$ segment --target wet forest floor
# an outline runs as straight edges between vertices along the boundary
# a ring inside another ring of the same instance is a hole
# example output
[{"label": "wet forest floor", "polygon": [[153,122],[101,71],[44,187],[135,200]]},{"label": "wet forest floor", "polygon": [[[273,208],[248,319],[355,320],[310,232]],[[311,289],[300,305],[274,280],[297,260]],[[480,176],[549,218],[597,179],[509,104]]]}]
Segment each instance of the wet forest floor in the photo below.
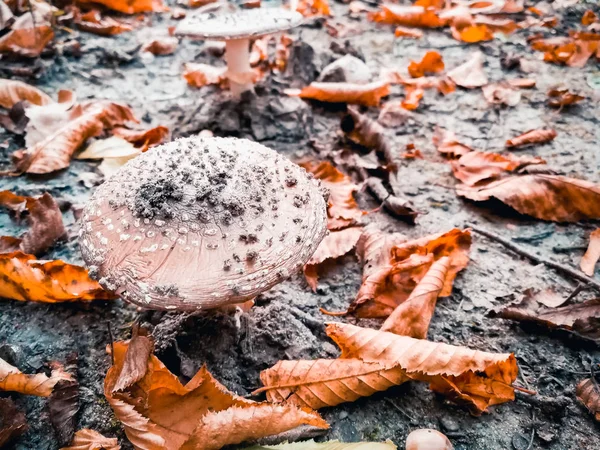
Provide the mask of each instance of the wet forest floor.
[{"label": "wet forest floor", "polygon": [[[393,191],[410,199],[421,214],[414,226],[392,218],[383,209],[367,215],[364,221],[414,237],[475,225],[499,234],[526,250],[577,269],[591,230],[599,226],[593,223],[559,224],[530,219],[498,204],[473,204],[457,197],[450,167],[431,142],[437,125],[455,132],[461,141],[479,150],[502,151],[506,140],[533,128],[550,127],[559,133],[554,141],[520,151],[544,158],[552,168],[565,175],[600,182],[600,100],[598,63],[590,61],[585,68],[571,68],[545,63],[525,40],[538,29],[521,30],[485,43],[470,45],[454,40],[447,30],[426,30],[422,40],[396,39],[392,27],[347,17],[348,5],[333,3],[335,19],[358,28],[357,33],[338,39],[325,32],[322,20],[310,20],[290,33],[297,39],[285,74],[270,75],[258,84],[257,94],[240,107],[225,102],[228,94],[215,87],[189,88],[182,76],[183,62],[223,63],[204,50],[204,43],[183,39],[174,55],[152,58],[139,56],[139,44],[176,24],[168,13],[147,15],[142,27],[115,37],[101,37],[81,32],[59,33],[56,40],[77,39],[81,45],[81,57],[54,54],[38,59],[34,78],[22,78],[54,97],[60,88],[73,90],[79,99],[107,99],[128,103],[145,124],[168,126],[174,139],[208,129],[219,135],[232,135],[256,140],[292,158],[320,159],[317,150],[347,147],[339,133],[344,107],[287,98],[282,89],[302,86],[314,80],[323,67],[348,52],[362,57],[375,75],[384,67],[404,69],[411,60],[420,60],[427,49],[440,52],[448,69],[463,63],[475,50],[483,52],[486,72],[491,81],[520,77],[536,78],[537,88],[522,91],[521,103],[511,108],[489,106],[479,89],[458,91],[446,97],[428,90],[417,111],[407,112],[401,124],[386,130],[399,152],[412,142],[424,158],[403,161]],[[487,316],[488,311],[527,289],[552,289],[567,297],[578,283],[520,256],[474,232],[469,265],[456,279],[452,295],[439,301],[429,332],[428,339],[495,352],[514,352],[519,363],[521,382],[539,393],[533,397],[518,393],[516,401],[494,407],[479,418],[428,390],[425,384],[407,383],[374,396],[321,411],[331,428],[324,438],[349,441],[390,439],[402,449],[408,432],[417,428],[436,428],[448,434],[457,449],[600,449],[600,427],[575,399],[575,387],[600,357],[597,345],[565,334]],[[331,319],[318,310],[344,310],[360,287],[361,269],[355,257],[349,254],[327,267],[314,294],[300,274],[256,298],[256,306],[242,316],[240,327],[233,316],[216,312],[190,316],[174,313],[143,312],[140,319],[154,330],[158,356],[180,377],[190,377],[204,364],[225,386],[243,396],[260,386],[258,373],[281,359],[308,359],[337,356],[338,351],[325,335],[323,323]],[[69,353],[77,352],[81,402],[77,428],[91,428],[108,436],[117,436],[124,449],[129,447],[121,426],[104,398],[102,383],[111,360],[106,352],[109,323],[116,339],[128,339],[132,322],[141,315],[136,308],[120,301],[50,305],[0,300],[0,357],[29,373],[42,369],[48,360],[64,360]],[[65,205],[82,205],[94,189],[80,175],[95,171],[96,162],[73,161],[67,170],[44,176],[7,177],[0,179],[0,190],[8,189],[25,196],[48,192]],[[57,449],[58,445],[49,422],[45,399],[14,395],[17,406],[25,412],[31,429],[14,444],[14,449]],[[76,237],[77,228],[72,209],[65,208],[64,219],[70,230],[68,242],[58,244],[39,259],[59,259],[82,265]],[[546,106],[546,90],[561,83],[587,97],[581,104],[559,112]],[[558,11],[559,24],[554,30],[544,29],[546,35],[563,35],[578,25],[584,10],[599,7],[582,2]],[[24,146],[20,137],[1,131],[0,161],[8,166],[11,152]],[[526,61],[527,73],[504,68],[500,61],[507,55],[515,55]],[[355,195],[361,207],[368,211],[378,206],[367,191]],[[4,216],[0,220],[1,234],[18,234],[21,229]],[[0,61],[4,76],[15,78],[5,67],[34,63]],[[377,326],[378,321],[340,318],[364,326]],[[402,89],[394,87],[389,99],[400,99]],[[376,119],[380,108],[369,108],[367,115]],[[595,297],[593,292],[586,291],[577,300]]]}]

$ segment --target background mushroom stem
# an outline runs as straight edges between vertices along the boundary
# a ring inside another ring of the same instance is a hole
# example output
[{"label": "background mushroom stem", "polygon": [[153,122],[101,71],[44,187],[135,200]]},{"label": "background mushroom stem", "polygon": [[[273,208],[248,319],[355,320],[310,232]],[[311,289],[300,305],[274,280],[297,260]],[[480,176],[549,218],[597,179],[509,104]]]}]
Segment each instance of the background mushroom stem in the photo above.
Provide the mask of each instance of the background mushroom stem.
[{"label": "background mushroom stem", "polygon": [[233,39],[226,41],[226,56],[228,71],[228,76],[230,84],[231,92],[234,98],[239,98],[243,92],[253,90],[252,73],[250,63],[249,39]]}]

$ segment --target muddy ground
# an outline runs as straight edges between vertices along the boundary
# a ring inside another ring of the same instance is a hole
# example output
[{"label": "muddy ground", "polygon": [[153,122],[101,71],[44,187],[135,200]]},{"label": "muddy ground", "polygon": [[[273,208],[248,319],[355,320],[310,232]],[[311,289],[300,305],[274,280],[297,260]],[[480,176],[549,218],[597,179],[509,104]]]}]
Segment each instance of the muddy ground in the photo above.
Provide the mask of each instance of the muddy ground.
[{"label": "muddy ground", "polygon": [[[41,69],[34,78],[24,78],[54,96],[59,89],[73,89],[79,98],[103,98],[129,103],[146,124],[169,126],[175,138],[209,128],[217,134],[241,136],[257,140],[291,157],[316,156],[311,140],[321,148],[342,148],[337,132],[343,108],[286,98],[281,89],[314,80],[324,65],[349,50],[363,57],[375,75],[383,67],[405,68],[411,59],[419,60],[426,50],[437,49],[450,69],[463,62],[474,50],[484,52],[486,71],[492,81],[525,76],[537,79],[537,89],[524,91],[520,104],[511,109],[489,107],[479,90],[456,92],[446,98],[428,91],[416,112],[408,113],[406,123],[387,131],[400,151],[413,142],[425,159],[405,160],[393,188],[422,211],[415,227],[394,219],[382,210],[367,216],[366,221],[416,237],[473,223],[511,239],[523,248],[576,268],[590,233],[599,224],[587,223],[564,225],[543,222],[520,216],[497,204],[477,205],[456,198],[451,170],[432,145],[432,134],[438,124],[455,132],[462,141],[479,149],[502,151],[505,140],[530,129],[548,125],[559,133],[554,142],[521,151],[543,157],[554,168],[566,175],[600,182],[600,94],[592,88],[600,77],[598,66],[591,61],[581,70],[545,64],[524,39],[540,29],[528,29],[481,45],[467,45],[453,40],[447,31],[427,30],[422,40],[395,40],[391,27],[349,20],[346,5],[333,4],[337,20],[359,26],[361,33],[342,39],[331,38],[316,20],[292,32],[299,42],[287,72],[264,80],[244,111],[222,103],[227,96],[214,87],[191,90],[181,76],[184,61],[223,63],[203,51],[203,43],[184,40],[174,55],[149,59],[136,52],[140,43],[175,24],[168,14],[148,16],[144,28],[109,39],[85,33],[59,33],[58,41],[75,38],[82,44],[82,57],[50,55],[35,62]],[[552,288],[567,296],[577,284],[542,265],[535,265],[475,233],[469,267],[457,277],[452,296],[439,301],[428,336],[432,340],[497,352],[514,352],[521,368],[519,383],[539,392],[534,398],[517,392],[517,400],[494,408],[479,418],[431,393],[424,384],[410,383],[358,401],[321,411],[332,427],[323,438],[347,441],[392,439],[401,449],[410,430],[423,427],[438,428],[449,436],[457,449],[600,449],[600,428],[575,398],[575,384],[588,374],[591,362],[600,360],[600,350],[593,344],[565,335],[486,316],[489,309],[507,302],[506,296],[531,288]],[[257,305],[242,317],[238,328],[233,317],[217,313],[191,317],[170,313],[141,312],[142,321],[154,328],[159,356],[171,370],[186,379],[204,364],[229,388],[243,396],[259,386],[258,373],[281,359],[335,357],[339,352],[324,334],[321,308],[343,310],[359,290],[361,270],[354,256],[343,257],[328,268],[314,294],[299,275],[257,298]],[[48,360],[62,360],[73,351],[78,352],[81,401],[77,427],[91,428],[109,436],[117,436],[125,449],[129,447],[121,426],[103,397],[102,382],[110,361],[105,351],[109,323],[117,340],[129,337],[131,323],[140,315],[135,308],[119,301],[64,305],[31,304],[0,301],[0,356],[27,372],[40,371]],[[1,178],[0,187],[30,196],[47,191],[66,205],[82,205],[94,189],[83,185],[79,175],[95,171],[96,163],[74,161],[68,170],[45,177]],[[59,448],[48,419],[45,399],[13,395],[18,407],[25,411],[31,429],[14,444],[15,450]],[[581,105],[558,113],[545,105],[547,88],[561,82],[588,97]],[[65,207],[65,221],[70,227],[70,238],[42,256],[81,264],[72,209]],[[591,1],[560,10],[556,35],[575,27],[585,10],[593,6]],[[24,145],[20,137],[0,132],[0,159],[7,166],[10,153]],[[525,58],[532,73],[502,70],[499,59],[508,52]],[[17,234],[21,230],[3,215],[0,219],[1,234]],[[365,210],[377,206],[367,192],[356,195]],[[0,68],[23,66],[32,63],[0,61]],[[395,87],[390,99],[401,99],[401,91]],[[379,110],[373,107],[367,114],[376,119]],[[579,300],[593,297],[593,291],[580,295]],[[377,326],[376,321],[364,321],[360,325]]]}]

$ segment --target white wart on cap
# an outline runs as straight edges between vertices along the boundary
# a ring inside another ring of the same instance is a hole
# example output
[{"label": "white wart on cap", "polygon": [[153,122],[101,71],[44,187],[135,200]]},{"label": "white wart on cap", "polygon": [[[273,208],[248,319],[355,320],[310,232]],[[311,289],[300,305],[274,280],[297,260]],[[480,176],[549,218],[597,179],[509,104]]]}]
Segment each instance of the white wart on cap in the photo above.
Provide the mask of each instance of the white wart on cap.
[{"label": "white wart on cap", "polygon": [[253,297],[289,277],[307,262],[326,233],[326,204],[318,182],[297,165],[263,145],[243,139],[190,137],[156,147],[132,160],[96,190],[83,212],[80,244],[85,262],[103,287],[118,294],[125,300],[150,309],[194,310],[212,308],[243,301]]},{"label": "white wart on cap", "polygon": [[298,12],[282,8],[258,8],[256,9],[245,9],[227,14],[221,14],[207,13],[187,16],[177,27],[174,33],[179,36],[186,36],[201,39],[222,40],[226,41],[226,57],[228,69],[228,73],[232,94],[237,97],[246,90],[251,90],[253,86],[251,69],[249,61],[249,40],[266,35],[284,31],[296,26],[302,21],[302,15]]}]

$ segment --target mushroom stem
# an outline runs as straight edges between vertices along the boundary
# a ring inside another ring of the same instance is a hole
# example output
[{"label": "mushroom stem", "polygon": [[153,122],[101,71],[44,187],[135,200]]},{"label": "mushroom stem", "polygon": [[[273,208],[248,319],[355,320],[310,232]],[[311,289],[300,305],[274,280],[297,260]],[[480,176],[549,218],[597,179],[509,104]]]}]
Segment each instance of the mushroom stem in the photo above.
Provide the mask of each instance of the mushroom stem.
[{"label": "mushroom stem", "polygon": [[251,91],[253,88],[253,83],[251,80],[252,75],[250,63],[249,39],[235,39],[226,41],[226,58],[228,70],[228,75],[231,91],[234,98],[240,98],[241,94],[246,91]]}]

